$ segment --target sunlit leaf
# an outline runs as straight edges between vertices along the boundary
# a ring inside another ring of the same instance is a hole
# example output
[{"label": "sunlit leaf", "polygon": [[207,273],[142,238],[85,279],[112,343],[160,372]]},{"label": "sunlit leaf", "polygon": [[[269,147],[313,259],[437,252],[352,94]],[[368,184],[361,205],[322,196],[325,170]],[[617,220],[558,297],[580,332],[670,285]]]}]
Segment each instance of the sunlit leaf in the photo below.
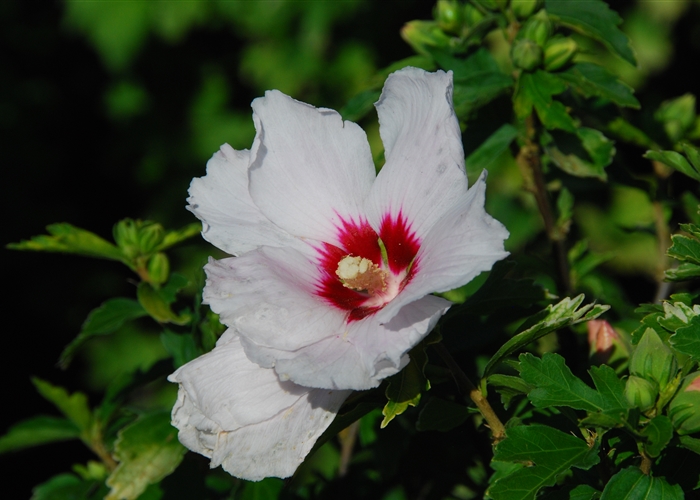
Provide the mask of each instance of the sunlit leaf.
[{"label": "sunlit leaf", "polygon": [[381,428],[385,427],[397,416],[405,412],[409,406],[417,406],[420,401],[422,393],[427,387],[428,382],[423,374],[424,361],[427,359],[423,350],[422,353],[422,359],[419,359],[411,352],[411,360],[407,366],[399,373],[391,378],[388,386],[386,390],[386,396],[388,400],[382,411],[384,418],[381,423]]},{"label": "sunlit leaf", "polygon": [[90,426],[92,419],[92,415],[88,403],[87,396],[81,392],[76,392],[71,395],[63,388],[59,386],[55,386],[45,381],[35,377],[31,379],[40,394],[46,399],[54,404],[81,432],[85,432]]},{"label": "sunlit leaf", "polygon": [[695,361],[700,362],[700,316],[696,316],[691,319],[689,326],[678,328],[675,334],[671,336],[670,341],[675,350],[692,357]]},{"label": "sunlit leaf", "polygon": [[115,443],[115,457],[119,464],[106,481],[111,490],[104,500],[134,500],[145,491],[148,485],[159,481],[174,471],[181,461],[186,450],[179,442],[177,438],[177,429],[170,424],[170,411],[160,411],[140,417],[137,421],[121,430]]},{"label": "sunlit leaf", "polygon": [[561,102],[553,100],[553,96],[566,91],[566,84],[550,73],[539,70],[533,73],[524,73],[520,76],[517,89],[514,95],[514,109],[518,118],[524,119],[531,114],[533,107],[543,125],[548,129],[561,129],[572,133],[576,133],[576,125],[573,119],[568,113],[565,107]]},{"label": "sunlit leaf", "polygon": [[633,89],[624,83],[602,66],[592,63],[583,62],[574,65],[566,70],[555,74],[560,78],[564,80],[577,92],[587,97],[599,96],[609,100],[621,106],[636,108],[641,107],[638,101],[633,94]]},{"label": "sunlit leaf", "polygon": [[6,434],[0,437],[0,453],[12,451],[53,442],[72,439],[80,437],[80,431],[76,425],[72,421],[62,418],[46,416],[37,416],[18,423],[9,428]]},{"label": "sunlit leaf", "polygon": [[47,226],[48,235],[40,235],[19,243],[11,243],[6,246],[11,249],[20,250],[42,251],[68,253],[120,261],[126,263],[125,257],[119,248],[93,233],[66,223],[58,223]]},{"label": "sunlit leaf", "polygon": [[94,336],[110,334],[114,332],[127,322],[147,315],[145,309],[136,301],[132,299],[122,298],[114,298],[106,301],[99,307],[90,312],[78,336],[69,344],[65,348],[60,357],[59,363],[61,367],[66,368],[70,362],[77,348],[81,345],[88,339]]},{"label": "sunlit leaf", "polygon": [[647,151],[644,155],[645,158],[657,161],[669,166],[695,180],[700,181],[700,172],[689,163],[683,155],[674,151]]},{"label": "sunlit leaf", "polygon": [[608,305],[590,304],[579,308],[585,298],[582,294],[574,298],[566,298],[554,305],[550,305],[544,310],[528,319],[521,327],[518,333],[505,343],[489,361],[484,369],[484,377],[490,375],[494,367],[506,357],[522,348],[540,337],[564,327],[595,318],[609,309]]},{"label": "sunlit leaf", "polygon": [[576,31],[602,42],[607,48],[633,65],[636,65],[636,60],[626,35],[616,27],[623,21],[617,14],[609,8],[608,4],[601,0],[573,1],[545,0],[545,7],[547,14],[555,20]]}]

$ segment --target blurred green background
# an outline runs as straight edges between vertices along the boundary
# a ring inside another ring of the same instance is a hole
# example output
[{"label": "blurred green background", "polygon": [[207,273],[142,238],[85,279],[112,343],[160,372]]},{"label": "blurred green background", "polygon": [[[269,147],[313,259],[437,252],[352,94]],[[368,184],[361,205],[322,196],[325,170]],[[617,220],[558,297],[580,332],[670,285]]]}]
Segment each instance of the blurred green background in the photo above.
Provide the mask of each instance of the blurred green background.
[{"label": "blurred green background", "polygon": [[[400,37],[400,28],[410,20],[431,18],[432,0],[223,1],[67,1],[59,2],[8,0],[0,2],[0,137],[5,191],[11,216],[7,222],[2,245],[42,233],[46,224],[66,221],[110,238],[113,223],[125,217],[157,220],[172,229],[195,220],[184,208],[187,188],[192,177],[203,175],[206,161],[224,141],[236,148],[249,148],[254,134],[249,101],[273,87],[314,105],[337,109],[374,81],[377,70],[414,53]],[[67,387],[99,391],[118,371],[147,364],[165,354],[157,336],[136,329],[89,345],[91,363],[79,360],[65,373],[54,366],[61,350],[75,335],[88,312],[111,296],[133,296],[136,287],[121,265],[61,255],[16,253],[3,249],[5,287],[11,298],[6,310],[3,380],[7,381],[0,433],[12,423],[33,414],[54,411],[34,391],[28,376],[36,375]],[[641,66],[637,69],[619,60],[606,61],[633,87],[648,114],[663,100],[690,92],[700,95],[700,81],[689,76],[700,60],[700,2],[692,0],[631,1],[609,2],[625,18],[624,31],[630,36]],[[0,467],[17,487],[18,498],[28,498],[32,486],[65,469],[68,462],[89,460],[91,454],[78,442],[48,446],[0,458]],[[173,268],[192,272],[213,249],[197,241],[174,252]],[[635,207],[640,220],[616,220],[614,230],[640,224],[648,204],[633,191],[618,189],[610,206]],[[607,231],[599,206],[591,202],[578,222],[592,234]],[[485,125],[466,133],[465,148],[474,149],[490,132],[487,115],[482,115]],[[381,153],[375,118],[363,120],[375,154]],[[650,254],[643,245],[654,245],[652,235],[648,241],[629,241],[629,249],[639,249],[642,261]],[[635,151],[620,147],[618,153],[629,162],[647,163]],[[504,176],[493,189],[520,189]],[[625,231],[600,238],[625,243]],[[653,120],[642,111],[639,120]],[[506,218],[508,206],[499,208]]]}]

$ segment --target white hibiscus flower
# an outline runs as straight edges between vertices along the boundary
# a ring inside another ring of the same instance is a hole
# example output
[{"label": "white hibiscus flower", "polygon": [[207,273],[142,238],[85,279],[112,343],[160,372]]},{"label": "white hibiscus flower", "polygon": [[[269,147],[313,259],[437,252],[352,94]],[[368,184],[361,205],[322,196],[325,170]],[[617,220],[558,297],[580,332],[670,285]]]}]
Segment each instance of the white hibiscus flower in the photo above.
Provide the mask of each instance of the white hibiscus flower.
[{"label": "white hibiscus flower", "polygon": [[208,277],[203,299],[229,328],[213,351],[178,369],[169,379],[180,384],[180,396],[172,415],[184,445],[207,456],[233,474],[248,479],[291,475],[326,427],[350,391],[373,388],[408,364],[408,351],[426,336],[452,303],[430,294],[460,287],[507,255],[502,245],[508,231],[484,211],[485,175],[468,190],[460,131],[452,105],[452,74],[408,68],[389,75],[377,106],[386,162],[377,176],[366,137],[360,126],[343,120],[337,112],[304,104],[274,90],[252,102],[257,133],[251,151],[236,151],[226,144],[209,160],[206,177],[192,180],[188,207],[203,221],[203,238],[236,257],[210,262],[205,268]]}]

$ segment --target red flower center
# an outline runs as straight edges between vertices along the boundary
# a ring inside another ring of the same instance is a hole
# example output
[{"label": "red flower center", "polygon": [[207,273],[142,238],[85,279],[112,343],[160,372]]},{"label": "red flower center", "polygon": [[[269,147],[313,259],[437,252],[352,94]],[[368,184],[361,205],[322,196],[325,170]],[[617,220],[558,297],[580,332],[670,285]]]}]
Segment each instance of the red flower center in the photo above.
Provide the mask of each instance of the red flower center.
[{"label": "red flower center", "polygon": [[[412,231],[404,216],[400,213],[396,217],[387,214],[382,221],[379,234],[365,221],[356,222],[343,220],[338,234],[339,246],[326,243],[319,249],[320,255],[321,276],[317,288],[317,294],[333,306],[348,312],[348,321],[357,321],[379,310],[399,293],[418,271],[416,256],[420,246],[420,241]],[[385,275],[386,287],[360,291],[354,282],[346,283],[339,277],[339,263],[350,256],[371,261],[374,265],[371,272],[381,271]],[[380,240],[386,252],[384,262]]]}]

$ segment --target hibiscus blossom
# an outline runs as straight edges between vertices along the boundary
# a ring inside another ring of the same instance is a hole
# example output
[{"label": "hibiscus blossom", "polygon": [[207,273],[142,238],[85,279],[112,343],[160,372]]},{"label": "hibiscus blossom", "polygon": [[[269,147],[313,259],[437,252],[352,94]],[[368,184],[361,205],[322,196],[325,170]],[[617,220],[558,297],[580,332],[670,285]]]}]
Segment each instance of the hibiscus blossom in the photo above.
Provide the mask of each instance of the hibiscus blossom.
[{"label": "hibiscus blossom", "polygon": [[377,176],[366,137],[360,126],[343,120],[337,112],[304,104],[274,90],[251,103],[257,133],[251,151],[236,151],[226,144],[209,160],[206,177],[192,180],[188,207],[203,221],[203,238],[235,257],[207,263],[204,300],[229,328],[213,351],[179,369],[170,379],[180,383],[180,395],[172,416],[183,443],[237,476],[256,480],[266,475],[290,475],[332,419],[350,390],[370,389],[408,364],[408,351],[427,335],[452,303],[430,294],[460,287],[507,255],[502,245],[508,231],[484,211],[485,174],[468,190],[460,131],[452,105],[452,74],[408,68],[389,75],[377,107],[386,162]]}]

